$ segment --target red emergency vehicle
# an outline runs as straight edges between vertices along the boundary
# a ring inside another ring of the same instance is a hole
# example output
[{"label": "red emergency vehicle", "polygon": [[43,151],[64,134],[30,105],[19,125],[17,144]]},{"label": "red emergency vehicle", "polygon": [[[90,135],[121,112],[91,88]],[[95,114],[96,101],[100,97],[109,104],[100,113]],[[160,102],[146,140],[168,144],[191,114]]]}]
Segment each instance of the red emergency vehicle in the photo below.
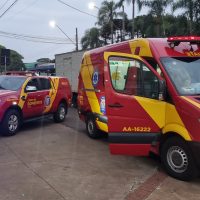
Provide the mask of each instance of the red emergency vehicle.
[{"label": "red emergency vehicle", "polygon": [[80,118],[85,121],[88,135],[93,138],[97,138],[102,134],[99,130],[103,131],[108,133],[111,153],[116,154],[122,154],[140,156],[145,156],[152,152],[160,155],[162,163],[169,174],[174,177],[183,180],[188,180],[196,176],[199,172],[200,160],[199,154],[200,152],[200,37],[193,37],[178,37],[150,39],[144,38],[136,39],[99,48],[89,51],[85,53],[82,61],[79,78],[78,95],[78,106]]},{"label": "red emergency vehicle", "polygon": [[55,122],[61,122],[65,120],[65,116],[67,113],[67,109],[71,102],[71,89],[68,81],[66,78],[58,77],[36,76],[32,73],[26,72],[8,72],[7,75],[1,75],[0,78],[0,133],[7,136],[11,136],[15,134],[18,130],[21,124],[25,121],[35,119],[52,114],[53,114]]}]

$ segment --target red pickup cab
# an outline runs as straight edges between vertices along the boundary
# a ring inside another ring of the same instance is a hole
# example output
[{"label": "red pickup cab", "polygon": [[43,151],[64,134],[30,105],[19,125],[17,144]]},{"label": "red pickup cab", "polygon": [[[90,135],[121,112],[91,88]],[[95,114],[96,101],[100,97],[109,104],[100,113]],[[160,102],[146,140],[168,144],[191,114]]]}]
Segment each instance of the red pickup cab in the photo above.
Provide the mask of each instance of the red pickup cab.
[{"label": "red pickup cab", "polygon": [[38,118],[51,114],[53,114],[54,120],[56,122],[60,122],[64,121],[67,113],[67,110],[71,103],[72,94],[71,93],[71,88],[69,82],[66,78],[62,77],[36,76],[30,73],[29,74],[13,73],[15,74],[0,75],[0,133],[4,135],[9,136],[15,135],[18,130],[23,122],[27,120]]}]

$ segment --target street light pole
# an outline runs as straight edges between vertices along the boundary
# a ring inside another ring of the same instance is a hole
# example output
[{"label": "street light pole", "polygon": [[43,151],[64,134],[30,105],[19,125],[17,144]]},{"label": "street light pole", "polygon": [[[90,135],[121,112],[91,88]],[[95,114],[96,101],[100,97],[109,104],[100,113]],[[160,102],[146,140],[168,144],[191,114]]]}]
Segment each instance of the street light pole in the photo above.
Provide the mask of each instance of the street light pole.
[{"label": "street light pole", "polygon": [[78,28],[76,28],[76,51],[78,51]]},{"label": "street light pole", "polygon": [[78,30],[76,27],[76,42],[75,42],[63,31],[59,25],[57,25],[55,21],[50,21],[49,24],[53,29],[55,26],[69,39],[76,47],[76,51],[78,51]]}]

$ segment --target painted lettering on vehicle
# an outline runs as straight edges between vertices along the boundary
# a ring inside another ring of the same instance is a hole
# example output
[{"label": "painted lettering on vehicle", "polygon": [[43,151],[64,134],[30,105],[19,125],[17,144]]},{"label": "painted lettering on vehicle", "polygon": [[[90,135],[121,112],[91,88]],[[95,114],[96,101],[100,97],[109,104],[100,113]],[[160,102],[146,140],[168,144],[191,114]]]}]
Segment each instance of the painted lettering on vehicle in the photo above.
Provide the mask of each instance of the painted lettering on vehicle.
[{"label": "painted lettering on vehicle", "polygon": [[149,127],[134,127],[128,126],[130,127],[125,127],[123,128],[123,132],[151,132],[151,128]]},{"label": "painted lettering on vehicle", "polygon": [[42,104],[42,100],[37,101],[36,99],[29,99],[27,103],[28,107],[34,106],[37,105],[41,105]]}]

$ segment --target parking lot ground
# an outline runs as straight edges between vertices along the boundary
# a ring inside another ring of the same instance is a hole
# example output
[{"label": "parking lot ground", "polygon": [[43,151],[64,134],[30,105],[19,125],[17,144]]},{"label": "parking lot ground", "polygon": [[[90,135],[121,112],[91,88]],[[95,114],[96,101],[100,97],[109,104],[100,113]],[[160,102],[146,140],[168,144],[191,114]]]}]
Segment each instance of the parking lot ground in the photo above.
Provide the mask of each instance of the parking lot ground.
[{"label": "parking lot ground", "polygon": [[54,124],[51,119],[40,122],[32,122],[24,125],[18,134],[13,137],[0,137],[0,200],[123,200],[146,199],[151,200],[160,199],[164,200],[173,199],[200,199],[200,180],[198,179],[192,182],[182,182],[169,177],[161,169],[159,161],[144,157],[118,156],[110,155],[108,145],[107,139],[93,140],[87,137],[84,124],[79,120],[75,109],[69,109],[69,113],[65,122],[61,124]]}]

